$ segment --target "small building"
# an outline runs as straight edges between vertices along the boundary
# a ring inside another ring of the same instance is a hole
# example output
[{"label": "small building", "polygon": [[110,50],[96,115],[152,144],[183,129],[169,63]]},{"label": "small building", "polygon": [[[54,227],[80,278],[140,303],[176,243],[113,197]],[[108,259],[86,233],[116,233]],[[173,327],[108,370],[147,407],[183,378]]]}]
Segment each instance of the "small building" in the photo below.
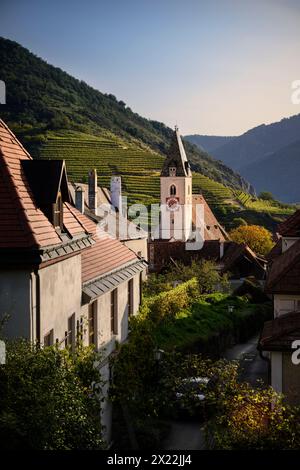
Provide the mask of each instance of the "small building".
[{"label": "small building", "polygon": [[269,257],[269,265],[266,286],[266,292],[273,297],[274,313],[274,320],[265,323],[259,342],[258,347],[261,351],[265,351],[270,355],[271,378],[271,385],[276,391],[284,394],[288,402],[292,404],[300,404],[300,367],[293,362],[292,357],[295,347],[294,341],[300,341],[300,209],[278,227],[278,240]]},{"label": "small building", "polygon": [[[64,161],[46,160],[33,160],[4,122],[0,121],[0,321],[4,321],[3,333],[6,338],[25,338],[42,346],[75,347],[77,341],[82,341],[84,345],[93,344],[97,350],[102,352],[103,361],[100,366],[103,376],[109,381],[109,369],[108,358],[115,348],[117,342],[122,344],[128,337],[128,317],[137,313],[141,299],[141,282],[147,268],[146,262],[127,246],[100,229],[97,222],[83,214],[72,205]],[[111,406],[106,399],[102,408],[102,420],[106,427],[106,440],[110,441],[111,421]]]}]

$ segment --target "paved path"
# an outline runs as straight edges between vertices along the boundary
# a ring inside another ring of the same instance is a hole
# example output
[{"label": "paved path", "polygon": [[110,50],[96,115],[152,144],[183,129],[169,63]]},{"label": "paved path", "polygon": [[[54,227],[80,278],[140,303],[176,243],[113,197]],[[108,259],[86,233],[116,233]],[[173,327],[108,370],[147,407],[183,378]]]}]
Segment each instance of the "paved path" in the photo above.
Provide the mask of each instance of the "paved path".
[{"label": "paved path", "polygon": [[[238,344],[228,349],[223,353],[223,357],[229,360],[240,360],[241,368],[240,380],[246,381],[255,386],[257,383],[257,379],[262,379],[265,384],[267,384],[268,372],[268,363],[261,358],[256,348],[257,348],[258,337],[256,336],[246,342],[241,344]],[[189,421],[171,421],[171,429],[168,437],[165,441],[163,446],[165,450],[201,450],[205,449],[205,441],[203,424]]]},{"label": "paved path", "polygon": [[241,369],[240,380],[249,382],[253,386],[257,385],[257,380],[259,379],[263,380],[264,384],[267,385],[268,381],[268,362],[260,357],[259,353],[257,350],[258,336],[255,336],[246,342],[241,344],[238,344],[228,349],[223,353],[223,357],[229,360],[236,360],[240,361]]},{"label": "paved path", "polygon": [[200,423],[189,421],[174,421],[170,423],[171,427],[170,433],[168,437],[164,443],[164,450],[201,450],[205,448],[205,444],[204,435],[203,429]]}]

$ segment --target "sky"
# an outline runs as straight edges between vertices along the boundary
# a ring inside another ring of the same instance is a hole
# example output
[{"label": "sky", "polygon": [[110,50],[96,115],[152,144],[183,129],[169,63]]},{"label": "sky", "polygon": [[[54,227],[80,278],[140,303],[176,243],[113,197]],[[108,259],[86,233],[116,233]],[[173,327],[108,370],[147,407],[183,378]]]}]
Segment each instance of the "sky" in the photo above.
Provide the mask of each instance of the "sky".
[{"label": "sky", "polygon": [[277,121],[284,117],[300,113],[300,104],[293,104],[291,98],[293,81],[300,80],[300,0],[74,0],[0,0],[0,36],[16,41],[51,64],[59,67],[104,93],[112,93],[140,115],[163,122],[172,127],[177,123],[182,134],[238,135],[258,125]]}]

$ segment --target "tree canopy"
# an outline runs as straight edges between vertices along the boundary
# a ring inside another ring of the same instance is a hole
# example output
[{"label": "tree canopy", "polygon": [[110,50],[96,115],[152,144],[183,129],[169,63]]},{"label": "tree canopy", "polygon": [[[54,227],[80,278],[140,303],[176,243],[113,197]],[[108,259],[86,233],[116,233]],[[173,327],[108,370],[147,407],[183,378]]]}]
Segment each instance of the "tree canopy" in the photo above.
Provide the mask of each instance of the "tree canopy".
[{"label": "tree canopy", "polygon": [[236,228],[230,231],[229,234],[232,240],[238,243],[245,243],[256,253],[262,255],[266,255],[270,251],[274,244],[272,238],[272,234],[268,230],[263,227],[256,225],[244,225]]}]

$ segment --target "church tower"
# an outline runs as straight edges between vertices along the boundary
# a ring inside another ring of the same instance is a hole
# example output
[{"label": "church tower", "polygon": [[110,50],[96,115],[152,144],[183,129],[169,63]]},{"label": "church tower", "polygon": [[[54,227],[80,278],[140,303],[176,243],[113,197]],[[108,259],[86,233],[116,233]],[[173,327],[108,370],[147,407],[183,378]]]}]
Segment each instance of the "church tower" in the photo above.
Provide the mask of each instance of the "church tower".
[{"label": "church tower", "polygon": [[162,170],[160,178],[161,222],[160,220],[160,238],[165,239],[169,239],[174,238],[175,240],[188,241],[192,228],[192,175],[189,163],[187,159],[184,147],[180,136],[178,127],[176,126],[171,143]]}]

